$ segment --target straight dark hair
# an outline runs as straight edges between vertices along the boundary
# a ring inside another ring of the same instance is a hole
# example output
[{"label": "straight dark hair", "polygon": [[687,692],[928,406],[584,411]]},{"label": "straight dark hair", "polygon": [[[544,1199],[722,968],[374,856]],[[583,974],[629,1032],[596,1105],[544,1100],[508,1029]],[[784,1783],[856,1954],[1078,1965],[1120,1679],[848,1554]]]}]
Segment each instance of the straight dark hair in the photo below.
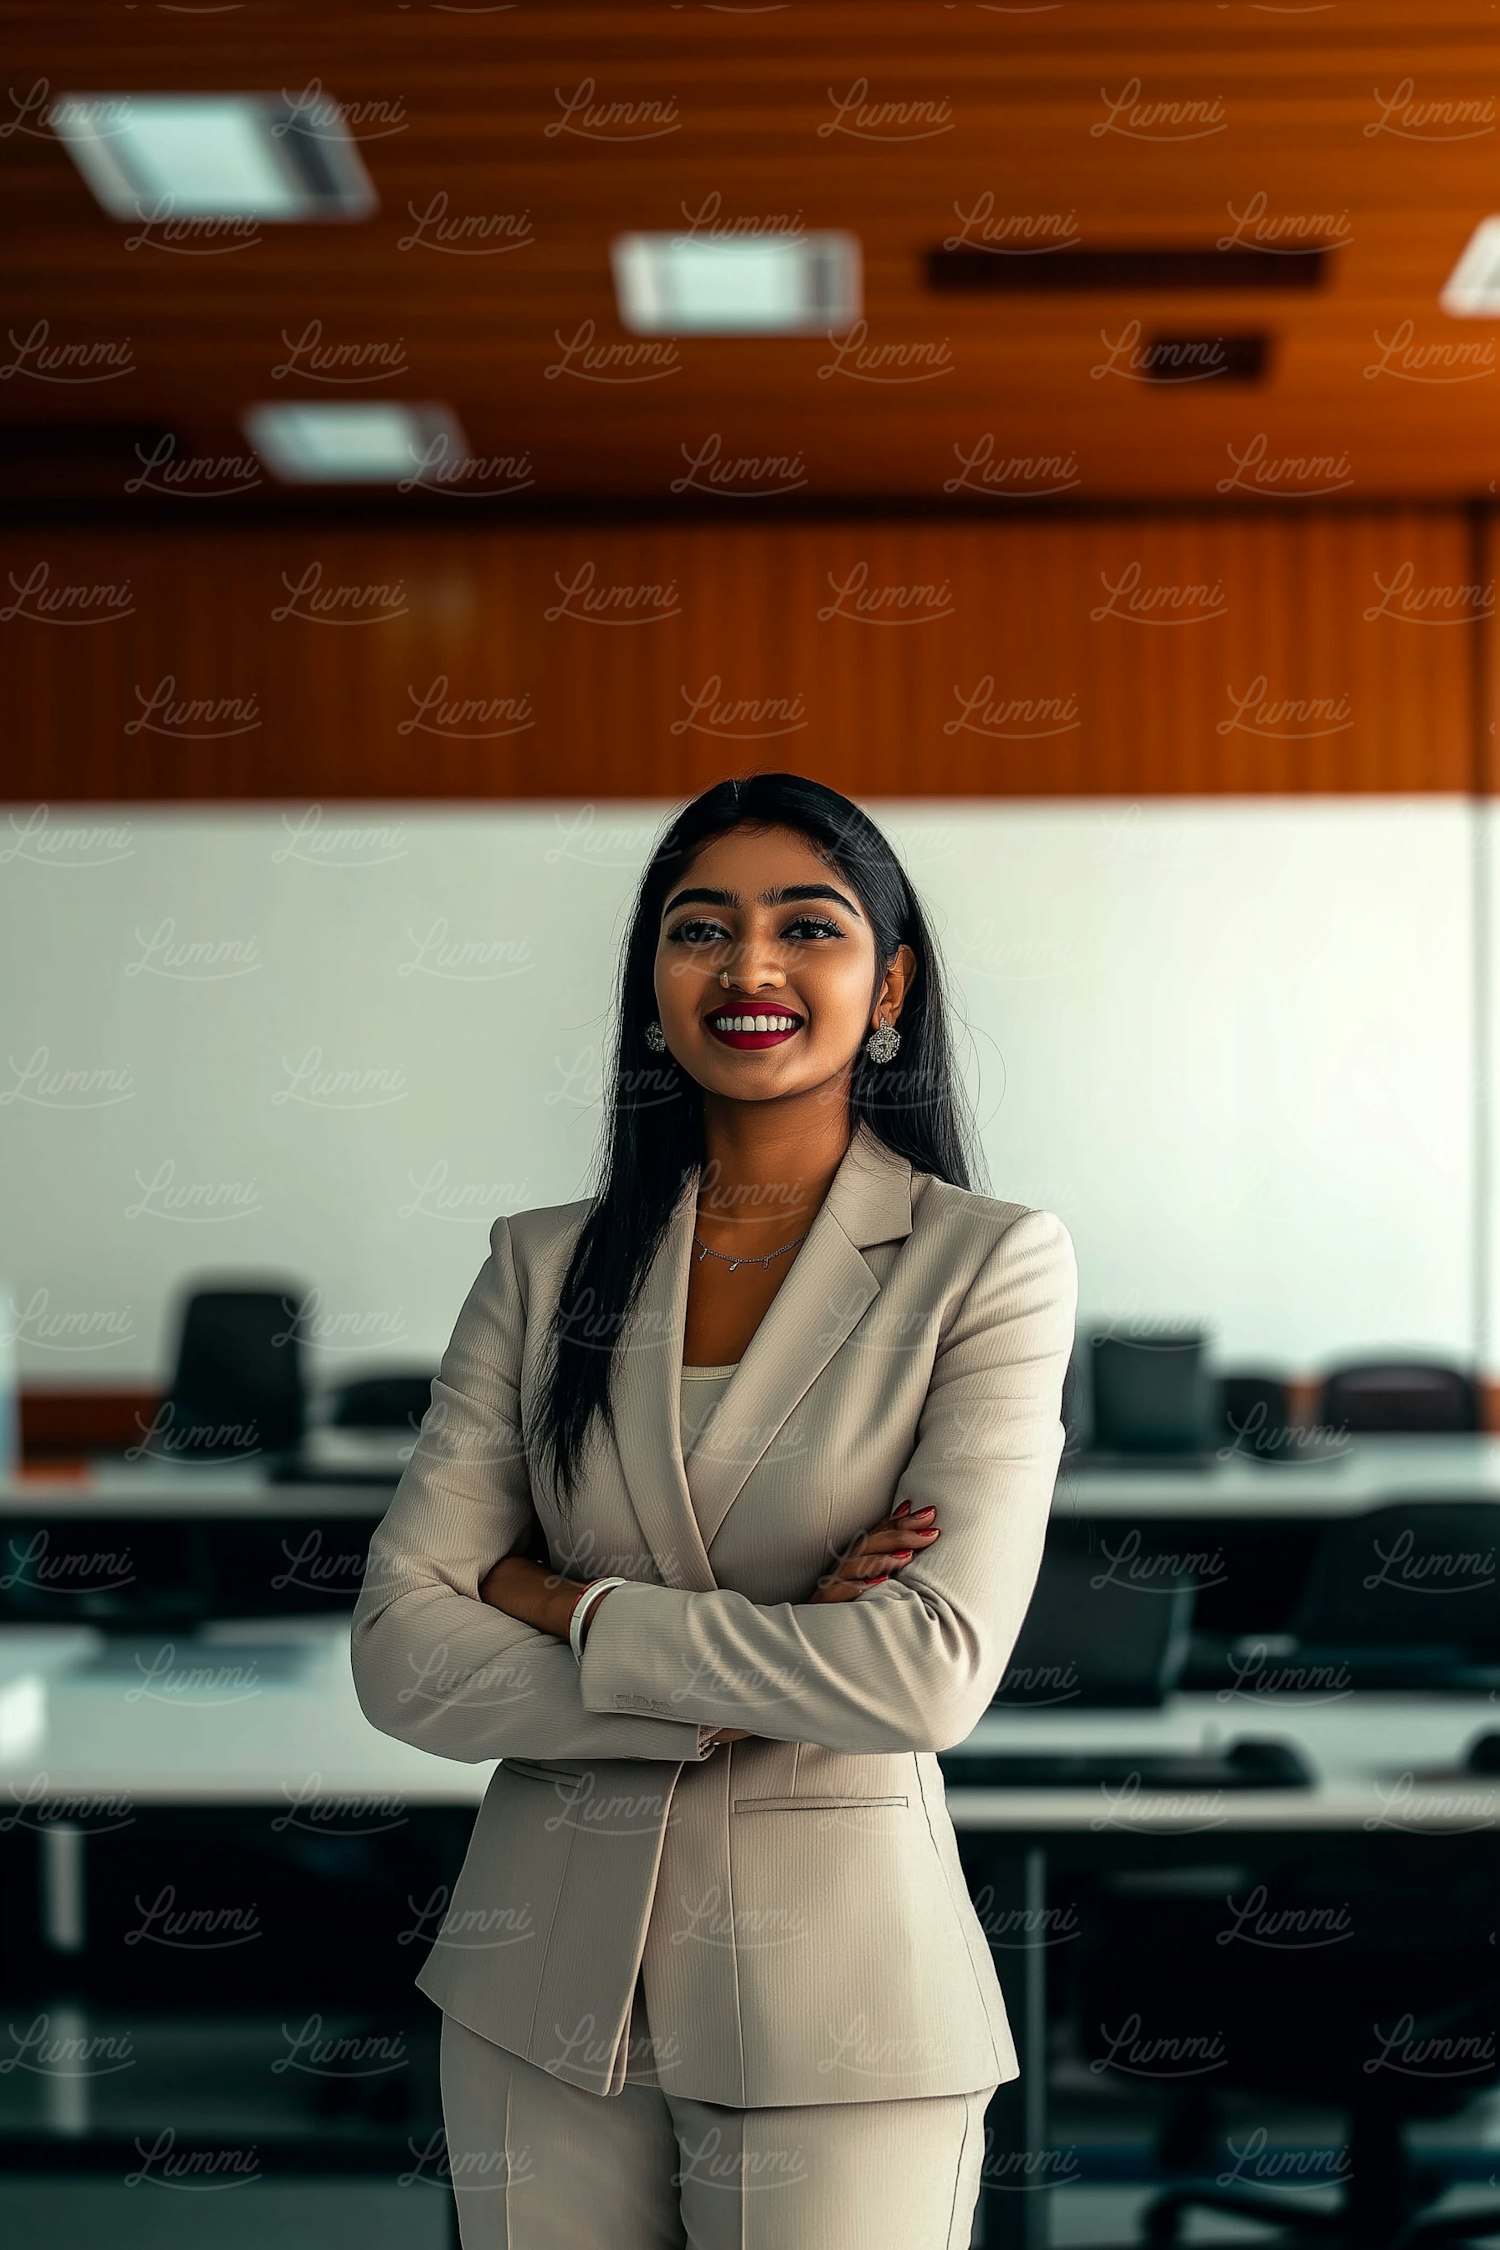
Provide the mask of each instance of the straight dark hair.
[{"label": "straight dark hair", "polygon": [[917,896],[889,841],[864,811],[838,792],[798,774],[771,772],[724,780],[697,796],[672,818],[643,873],[622,955],[608,1082],[612,1090],[593,1203],[573,1250],[550,1326],[540,1382],[536,1446],[562,1496],[572,1499],[594,1418],[614,1434],[611,1380],[623,1332],[686,1180],[704,1159],[702,1089],[668,1054],[653,1054],[645,1030],[657,1012],[653,974],[664,904],[704,844],[740,826],[799,832],[853,890],[872,927],[877,964],[870,1007],[901,943],[911,946],[917,965],[900,1013],[900,1054],[883,1066],[856,1050],[849,1101],[851,1135],[861,1121],[916,1169],[969,1189],[974,1133],[954,1069],[940,957]]}]

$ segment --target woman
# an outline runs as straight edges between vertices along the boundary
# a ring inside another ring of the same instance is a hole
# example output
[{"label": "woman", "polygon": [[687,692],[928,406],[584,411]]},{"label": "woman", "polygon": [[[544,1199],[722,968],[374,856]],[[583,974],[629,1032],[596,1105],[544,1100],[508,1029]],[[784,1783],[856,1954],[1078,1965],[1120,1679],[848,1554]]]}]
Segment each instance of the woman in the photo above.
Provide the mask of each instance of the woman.
[{"label": "woman", "polygon": [[596,1197],[502,1218],[448,1345],[414,1454],[374,1540],[353,1626],[353,1673],[363,1711],[381,1729],[448,1758],[498,1758],[447,1915],[416,1981],[443,2010],[440,2080],[465,2250],[681,2250],[956,2250],[970,2241],[990,2095],[1019,2069],[991,1956],[963,1880],[936,1752],[964,1740],[993,1698],[1031,1599],[1063,1438],[1059,1407],[1077,1300],[1072,1242],[1056,1216],[971,1190],[936,950],[909,881],[881,831],[846,797],[793,774],[762,774],[713,786],[674,819],[644,872],[624,953],[607,1152]]}]

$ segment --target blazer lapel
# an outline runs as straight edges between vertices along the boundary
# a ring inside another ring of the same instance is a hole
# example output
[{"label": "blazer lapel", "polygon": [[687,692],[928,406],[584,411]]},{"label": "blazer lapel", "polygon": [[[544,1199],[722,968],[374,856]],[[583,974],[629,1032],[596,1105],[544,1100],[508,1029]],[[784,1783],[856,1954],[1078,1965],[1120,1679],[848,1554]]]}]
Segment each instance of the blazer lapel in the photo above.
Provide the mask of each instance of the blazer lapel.
[{"label": "blazer lapel", "polygon": [[694,1458],[694,1491],[690,1491],[680,1443],[680,1383],[699,1173],[689,1174],[642,1289],[617,1362],[614,1395],[616,1443],[635,1515],[664,1583],[688,1591],[711,1591],[717,1588],[707,1550],[754,1467],[819,1374],[825,1369],[879,1292],[880,1280],[862,1250],[911,1233],[911,1166],[860,1122],[808,1233],[721,1398],[719,1412],[727,1417],[731,1398],[738,1438],[723,1455],[713,1452],[711,1430]]}]

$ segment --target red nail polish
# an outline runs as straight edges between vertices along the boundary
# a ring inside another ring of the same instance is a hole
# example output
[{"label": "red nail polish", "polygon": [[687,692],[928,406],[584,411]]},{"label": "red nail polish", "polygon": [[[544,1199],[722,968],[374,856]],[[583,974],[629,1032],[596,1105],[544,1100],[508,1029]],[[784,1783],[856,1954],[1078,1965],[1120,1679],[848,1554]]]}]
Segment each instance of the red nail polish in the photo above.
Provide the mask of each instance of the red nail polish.
[{"label": "red nail polish", "polygon": [[900,1516],[908,1512],[910,1508],[910,1501],[906,1500],[894,1512],[894,1516]]}]

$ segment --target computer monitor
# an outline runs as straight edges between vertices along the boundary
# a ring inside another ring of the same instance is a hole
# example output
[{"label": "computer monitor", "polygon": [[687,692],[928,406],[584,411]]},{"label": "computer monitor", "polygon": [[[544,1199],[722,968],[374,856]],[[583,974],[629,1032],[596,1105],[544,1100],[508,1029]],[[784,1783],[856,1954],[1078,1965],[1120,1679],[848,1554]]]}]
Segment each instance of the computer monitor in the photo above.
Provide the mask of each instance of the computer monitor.
[{"label": "computer monitor", "polygon": [[1109,1551],[1117,1544],[1099,1529],[1053,1521],[1036,1588],[1017,1645],[991,1707],[1002,1710],[1093,1707],[1159,1707],[1175,1685],[1187,1656],[1196,1589],[1191,1582],[1176,1582],[1120,1566]]},{"label": "computer monitor", "polygon": [[1214,1441],[1218,1391],[1207,1362],[1205,1333],[1200,1329],[1186,1329],[1097,1334],[1090,1338],[1091,1412],[1091,1449],[1098,1452],[1154,1454],[1199,1453]]}]

